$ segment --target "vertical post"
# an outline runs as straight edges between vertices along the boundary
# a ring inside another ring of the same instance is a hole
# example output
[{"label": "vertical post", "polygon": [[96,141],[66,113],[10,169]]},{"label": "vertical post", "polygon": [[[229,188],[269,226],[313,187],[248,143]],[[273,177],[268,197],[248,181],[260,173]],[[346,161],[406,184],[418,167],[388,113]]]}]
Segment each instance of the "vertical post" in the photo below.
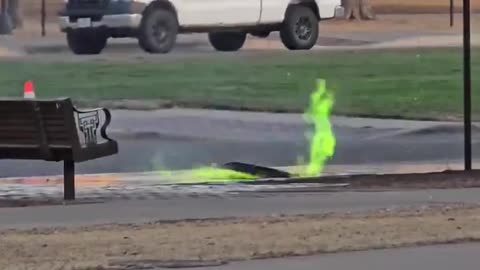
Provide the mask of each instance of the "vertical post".
[{"label": "vertical post", "polygon": [[12,32],[12,28],[10,16],[9,16],[7,8],[7,0],[1,0],[0,13],[0,35],[10,35]]},{"label": "vertical post", "polygon": [[463,0],[463,34],[464,78],[464,152],[465,170],[470,171],[472,168],[472,156],[471,119],[471,40],[470,17],[470,0]]},{"label": "vertical post", "polygon": [[450,0],[450,26],[453,27],[454,23],[454,0]]},{"label": "vertical post", "polygon": [[42,37],[45,37],[46,35],[46,25],[45,27],[46,21],[46,2],[45,0],[41,0],[41,33]]},{"label": "vertical post", "polygon": [[75,200],[75,164],[73,160],[65,160],[64,163],[64,200],[69,201],[71,200]]}]

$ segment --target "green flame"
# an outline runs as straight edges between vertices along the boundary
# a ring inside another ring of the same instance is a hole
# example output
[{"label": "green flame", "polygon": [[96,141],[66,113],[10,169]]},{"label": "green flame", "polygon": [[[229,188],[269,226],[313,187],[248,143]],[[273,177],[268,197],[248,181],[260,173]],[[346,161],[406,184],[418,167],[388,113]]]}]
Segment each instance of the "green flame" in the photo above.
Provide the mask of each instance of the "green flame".
[{"label": "green flame", "polygon": [[320,175],[328,158],[332,157],[335,149],[336,141],[330,122],[330,117],[331,109],[334,103],[333,96],[327,89],[325,80],[319,79],[317,82],[317,90],[311,94],[309,107],[305,113],[306,120],[313,123],[314,129],[313,135],[310,139],[310,158],[304,176],[315,176]]},{"label": "green flame", "polygon": [[[305,119],[313,124],[314,128],[313,134],[310,138],[310,152],[309,161],[306,170],[297,174],[300,176],[317,176],[321,174],[327,159],[333,156],[336,143],[335,137],[331,127],[330,118],[331,109],[333,105],[333,97],[326,87],[326,81],[319,79],[317,82],[317,89],[311,95],[310,100],[310,104],[304,115]],[[175,183],[188,183],[190,184],[203,182],[216,183],[223,183],[249,180],[253,181],[258,178],[257,176],[222,168],[208,167],[204,167],[189,170],[173,172],[167,170],[159,172],[161,176],[166,178]]]}]

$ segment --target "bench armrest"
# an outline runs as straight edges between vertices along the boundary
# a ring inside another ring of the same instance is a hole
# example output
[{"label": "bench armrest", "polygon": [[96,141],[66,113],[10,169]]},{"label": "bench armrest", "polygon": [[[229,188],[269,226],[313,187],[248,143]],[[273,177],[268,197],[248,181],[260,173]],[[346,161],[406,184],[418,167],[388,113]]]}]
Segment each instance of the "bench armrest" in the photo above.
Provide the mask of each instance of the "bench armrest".
[{"label": "bench armrest", "polygon": [[97,113],[101,111],[105,114],[105,121],[102,126],[100,130],[102,138],[108,141],[113,141],[112,139],[108,137],[107,132],[107,127],[110,125],[111,121],[111,114],[109,110],[105,108],[99,108],[84,110],[83,109],[81,110],[74,107],[73,109],[77,114],[81,115],[81,114],[97,112]]}]

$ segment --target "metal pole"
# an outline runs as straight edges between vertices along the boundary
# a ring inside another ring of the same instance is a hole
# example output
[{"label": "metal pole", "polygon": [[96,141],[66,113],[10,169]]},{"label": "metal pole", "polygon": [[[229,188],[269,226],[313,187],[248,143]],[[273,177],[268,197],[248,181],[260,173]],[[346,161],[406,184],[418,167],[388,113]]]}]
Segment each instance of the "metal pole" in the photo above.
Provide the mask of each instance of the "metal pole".
[{"label": "metal pole", "polygon": [[46,2],[47,1],[43,0],[41,2],[41,33],[42,37],[45,37],[46,35],[46,26],[45,28],[46,20]]},{"label": "metal pole", "polygon": [[10,17],[7,10],[7,0],[1,0],[1,4],[0,9],[1,7],[0,14],[0,35],[8,35],[12,33],[12,26],[11,22]]},{"label": "metal pole", "polygon": [[472,154],[471,117],[471,40],[470,17],[470,0],[463,0],[463,33],[464,67],[464,152],[465,170],[470,171],[472,168]]},{"label": "metal pole", "polygon": [[454,23],[454,0],[450,0],[450,26],[453,27]]}]

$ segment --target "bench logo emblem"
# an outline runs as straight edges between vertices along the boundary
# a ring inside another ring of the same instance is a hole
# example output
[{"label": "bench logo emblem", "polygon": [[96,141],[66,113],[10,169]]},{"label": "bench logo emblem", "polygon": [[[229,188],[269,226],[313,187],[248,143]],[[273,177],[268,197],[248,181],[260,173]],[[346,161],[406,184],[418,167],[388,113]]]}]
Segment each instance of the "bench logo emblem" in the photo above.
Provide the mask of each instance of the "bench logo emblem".
[{"label": "bench logo emblem", "polygon": [[95,144],[97,143],[97,130],[99,126],[99,122],[100,122],[98,113],[99,112],[85,115],[79,115],[78,119],[79,121],[79,128],[82,133],[83,133],[86,145]]}]

